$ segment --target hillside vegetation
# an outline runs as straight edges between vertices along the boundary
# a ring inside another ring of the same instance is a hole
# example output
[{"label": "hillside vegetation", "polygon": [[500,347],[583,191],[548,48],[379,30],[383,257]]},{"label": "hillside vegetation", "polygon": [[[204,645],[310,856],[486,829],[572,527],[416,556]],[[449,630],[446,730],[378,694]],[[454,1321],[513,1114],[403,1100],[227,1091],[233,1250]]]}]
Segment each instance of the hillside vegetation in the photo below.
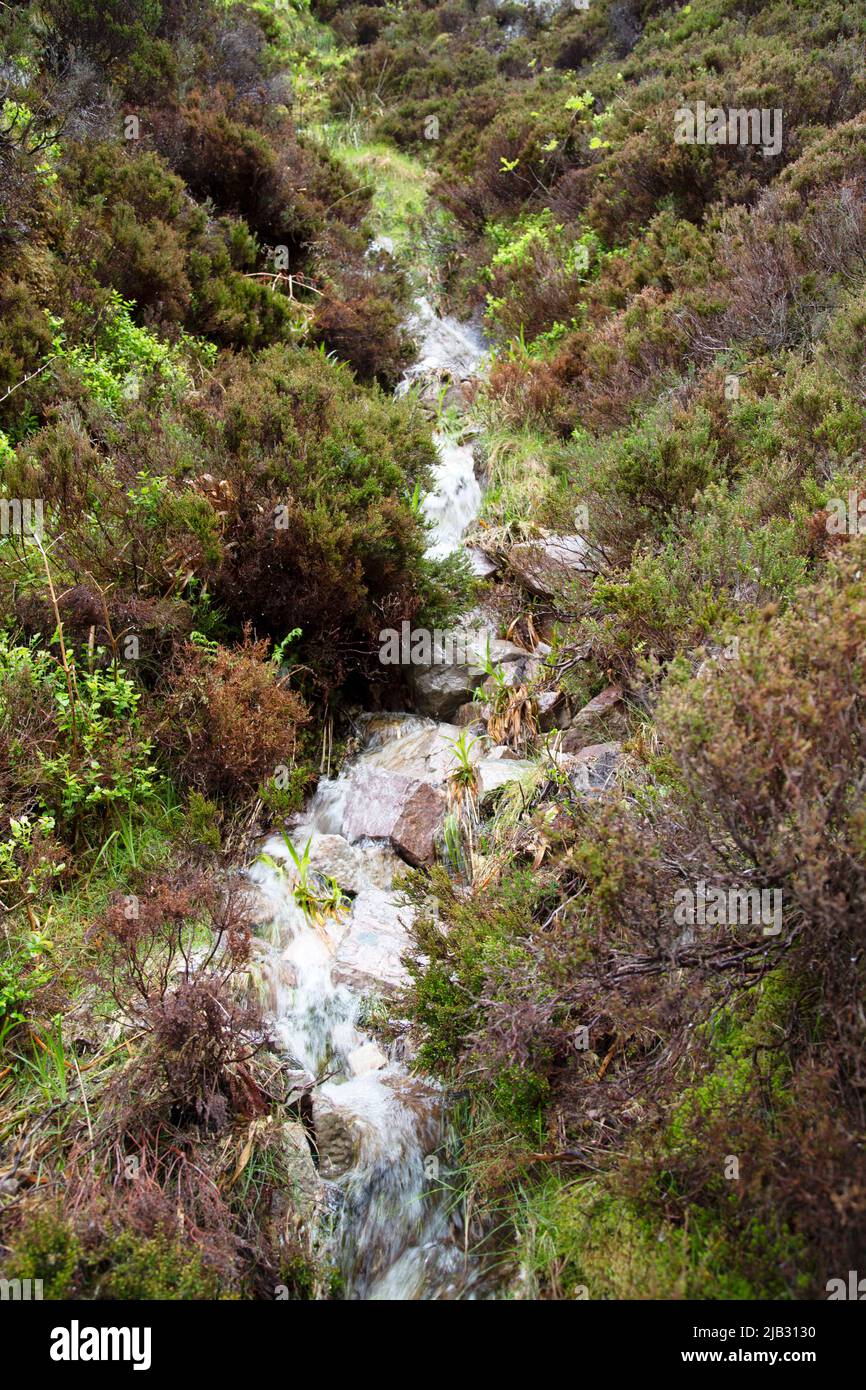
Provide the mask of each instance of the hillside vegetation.
[{"label": "hillside vegetation", "polygon": [[[586,8],[477,0],[226,4],[216,0],[46,0],[0,7],[0,900],[0,1255],[8,1277],[47,1277],[46,1296],[136,1298],[340,1297],[339,1285],[304,1221],[278,1125],[299,1112],[250,981],[253,929],[229,871],[264,825],[282,822],[355,745],[357,708],[405,708],[408,688],[379,659],[380,629],[446,626],[479,602],[536,661],[518,686],[491,666],[473,717],[535,766],[529,779],[456,823],[438,863],[406,874],[419,951],[400,1013],[411,1021],[419,1068],[455,1093],[462,1194],[495,1297],[809,1299],[862,1262],[866,1237],[866,802],[866,550],[859,513],[866,486],[866,12],[855,1],[590,0]],[[394,390],[415,351],[405,323],[419,291],[485,329],[490,364],[454,408]],[[474,581],[463,559],[430,560],[420,499],[431,487],[435,439],[470,427],[485,467],[485,500],[468,538],[490,559],[491,577]],[[767,112],[762,142],[690,143],[675,139],[679,110]],[[578,787],[563,758],[607,744],[616,760],[604,787]],[[771,917],[676,909],[714,895],[773,904]],[[527,565],[555,537],[579,539],[582,567]]]}]

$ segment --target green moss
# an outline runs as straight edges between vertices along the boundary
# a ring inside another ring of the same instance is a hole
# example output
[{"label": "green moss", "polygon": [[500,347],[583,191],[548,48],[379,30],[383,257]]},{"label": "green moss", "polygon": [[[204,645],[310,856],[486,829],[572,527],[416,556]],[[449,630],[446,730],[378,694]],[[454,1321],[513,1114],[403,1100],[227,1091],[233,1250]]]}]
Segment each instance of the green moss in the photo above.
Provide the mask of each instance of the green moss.
[{"label": "green moss", "polygon": [[58,1211],[47,1209],[35,1213],[25,1225],[18,1237],[5,1264],[4,1278],[42,1280],[44,1298],[52,1300],[61,1300],[71,1296],[75,1276],[81,1257],[81,1245],[70,1224]]},{"label": "green moss", "polygon": [[[517,1253],[527,1273],[527,1294],[560,1298],[623,1299],[701,1299],[714,1300],[777,1299],[791,1296],[778,1271],[779,1262],[796,1248],[787,1234],[780,1235],[753,1225],[731,1237],[723,1220],[692,1203],[687,1228],[641,1215],[631,1201],[614,1195],[603,1180],[563,1183],[553,1175],[534,1189],[522,1188],[518,1216],[519,1243]],[[762,1271],[761,1281],[755,1282],[754,1265]]]}]

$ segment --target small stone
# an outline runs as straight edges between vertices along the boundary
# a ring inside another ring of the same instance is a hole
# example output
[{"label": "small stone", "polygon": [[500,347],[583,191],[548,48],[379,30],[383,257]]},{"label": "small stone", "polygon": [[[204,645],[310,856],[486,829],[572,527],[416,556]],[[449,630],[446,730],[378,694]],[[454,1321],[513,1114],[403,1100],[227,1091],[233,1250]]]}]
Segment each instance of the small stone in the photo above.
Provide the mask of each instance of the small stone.
[{"label": "small stone", "polygon": [[622,760],[622,744],[618,741],[588,745],[573,754],[560,754],[559,764],[567,771],[573,787],[580,791],[593,791],[606,790],[612,784],[616,771]]},{"label": "small stone", "polygon": [[623,689],[618,685],[613,685],[608,687],[592,699],[575,714],[572,721],[573,724],[588,723],[595,719],[601,717],[623,701]]},{"label": "small stone", "polygon": [[621,687],[614,685],[604,690],[573,715],[562,743],[562,752],[575,752],[586,745],[596,731],[591,728],[595,724],[603,725],[604,732],[620,734],[625,732],[626,724],[623,706],[623,693]]}]

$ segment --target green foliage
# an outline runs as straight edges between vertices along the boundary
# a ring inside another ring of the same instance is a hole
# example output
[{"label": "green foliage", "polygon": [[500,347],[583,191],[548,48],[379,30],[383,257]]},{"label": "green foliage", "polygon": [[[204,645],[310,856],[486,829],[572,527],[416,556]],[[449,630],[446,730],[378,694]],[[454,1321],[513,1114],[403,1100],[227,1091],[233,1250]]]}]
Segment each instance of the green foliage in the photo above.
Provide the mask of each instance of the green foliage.
[{"label": "green foliage", "polygon": [[[49,316],[54,335],[52,343],[54,357],[80,376],[84,388],[97,402],[110,408],[117,406],[121,399],[137,397],[142,378],[154,375],[164,389],[180,394],[190,389],[191,379],[184,361],[183,345],[179,349],[162,342],[147,330],[136,326],[131,316],[132,304],[124,300],[117,291],[112,289],[94,347],[68,346],[62,319]],[[216,351],[208,344],[200,348],[206,361],[213,361]]]},{"label": "green foliage", "polygon": [[[104,813],[117,805],[143,804],[153,795],[155,773],[149,741],[143,735],[138,710],[141,692],[118,667],[90,669],[68,652],[66,666],[46,648],[13,644],[5,637],[0,640],[0,727],[15,757],[17,768],[7,775],[10,802],[32,797],[43,816],[49,816],[61,833],[75,837],[100,824]],[[40,726],[18,733],[15,719],[23,705],[39,712]]]},{"label": "green foliage", "polygon": [[201,1255],[187,1240],[163,1230],[147,1237],[130,1231],[107,1233],[100,1242],[91,1235],[79,1236],[62,1214],[46,1211],[33,1213],[18,1236],[4,1272],[10,1278],[43,1280],[43,1296],[51,1301],[75,1298],[125,1300],[207,1300],[228,1296],[221,1290],[219,1278],[203,1264]]},{"label": "green foliage", "polygon": [[14,928],[6,933],[0,947],[0,1045],[2,1045],[9,1031],[28,1017],[28,1006],[40,989],[52,976],[51,958],[53,943],[40,931],[16,931]]}]

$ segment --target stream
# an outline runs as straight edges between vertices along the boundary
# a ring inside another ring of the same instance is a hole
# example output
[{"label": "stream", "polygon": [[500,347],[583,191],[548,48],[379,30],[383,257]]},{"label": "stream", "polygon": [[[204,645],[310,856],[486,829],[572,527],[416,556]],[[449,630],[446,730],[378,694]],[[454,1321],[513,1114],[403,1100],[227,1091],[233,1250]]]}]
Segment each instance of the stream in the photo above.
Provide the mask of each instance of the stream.
[{"label": "stream", "polygon": [[[273,1030],[291,1066],[310,1081],[319,1170],[328,1194],[326,1253],[342,1277],[345,1298],[353,1300],[457,1299],[470,1297],[478,1273],[467,1249],[460,1204],[449,1197],[447,1101],[437,1083],[411,1073],[402,1035],[385,1052],[366,1022],[373,1001],[387,1010],[388,996],[408,980],[400,958],[410,946],[407,925],[411,910],[392,889],[394,875],[407,867],[390,846],[387,801],[380,805],[381,787],[418,781],[444,787],[452,762],[450,740],[457,732],[452,725],[405,714],[363,716],[364,748],[335,778],[323,780],[289,832],[298,855],[310,844],[310,863],[354,895],[344,910],[315,924],[298,904],[292,891],[299,873],[281,836],[270,836],[259,859],[247,871],[267,905],[268,926],[258,943],[260,977]],[[429,553],[439,556],[455,549],[482,502],[471,448],[436,435],[439,464],[425,511],[431,524]],[[419,344],[418,358],[397,391],[447,372],[464,381],[475,372],[486,348],[479,334],[452,319],[438,317],[423,299],[409,324]]]}]

